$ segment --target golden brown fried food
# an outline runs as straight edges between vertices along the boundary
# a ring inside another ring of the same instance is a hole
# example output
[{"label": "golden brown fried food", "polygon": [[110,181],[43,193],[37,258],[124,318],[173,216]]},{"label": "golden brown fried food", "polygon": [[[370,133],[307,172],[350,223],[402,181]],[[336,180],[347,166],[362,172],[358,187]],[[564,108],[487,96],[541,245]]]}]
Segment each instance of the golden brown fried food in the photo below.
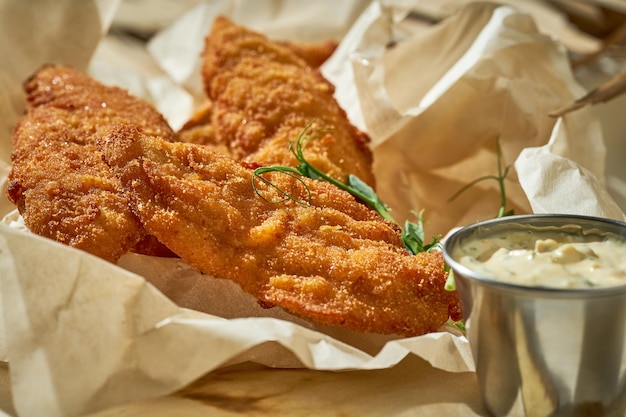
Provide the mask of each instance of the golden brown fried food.
[{"label": "golden brown fried food", "polygon": [[128,208],[128,201],[120,191],[121,184],[104,161],[96,146],[96,138],[107,134],[113,126],[122,123],[132,123],[142,127],[145,131],[171,140],[175,136],[161,115],[149,105],[120,88],[108,87],[73,69],[60,66],[44,66],[23,85],[27,94],[27,113],[18,121],[13,134],[12,166],[7,189],[8,198],[18,207],[30,231],[89,252],[110,261],[115,261],[123,254],[136,246],[145,252],[163,255],[170,253],[153,238],[147,237],[144,229]]},{"label": "golden brown fried food", "polygon": [[189,143],[197,144],[206,146],[219,153],[232,157],[230,150],[226,143],[219,143],[216,136],[215,129],[211,121],[212,112],[213,106],[211,101],[209,99],[197,109],[191,117],[177,133],[179,141]]},{"label": "golden brown fried food", "polygon": [[286,47],[303,60],[311,67],[316,68],[320,67],[334,52],[338,45],[337,41],[330,40],[322,42],[316,43],[311,43],[291,41],[277,41],[278,44]]},{"label": "golden brown fried food", "polygon": [[169,143],[132,127],[124,126],[100,142],[102,152],[128,192],[132,207],[146,228],[190,265],[206,274],[235,281],[247,292],[258,298],[263,305],[276,305],[295,315],[323,324],[343,326],[353,330],[410,336],[435,330],[450,317],[459,318],[457,294],[443,290],[446,278],[441,253],[423,253],[413,257],[404,249],[396,226],[382,219],[347,193],[329,184],[304,178],[307,188],[292,177],[276,173],[267,176],[275,186],[287,191],[297,202],[291,199],[278,203],[270,202],[285,197],[267,183],[257,182],[260,198],[252,187],[252,170],[205,147],[183,143]]},{"label": "golden brown fried food", "polygon": [[[211,122],[212,102],[208,100],[198,109],[178,132],[179,138],[182,142],[202,144],[211,147],[218,152],[232,156],[229,149],[224,143],[220,144],[217,139],[214,127]],[[313,68],[319,67],[330,57],[337,47],[338,43],[332,39],[324,42],[315,43],[311,43],[288,41],[277,41],[277,44],[281,45],[289,49]]]},{"label": "golden brown fried food", "polygon": [[369,137],[351,125],[344,110],[340,108],[333,96],[334,88],[322,75],[319,70],[310,66],[291,49],[262,35],[235,24],[223,17],[215,19],[212,30],[206,41],[202,73],[207,95],[212,104],[210,115],[212,127],[210,141],[214,146],[226,146],[233,158],[249,161],[262,165],[283,165],[294,166],[297,162],[289,150],[289,143],[296,140],[310,122],[314,123],[313,128],[325,128],[321,138],[310,142],[305,151],[306,158],[314,166],[338,180],[344,182],[349,174],[356,175],[370,185],[375,185],[371,168],[372,156],[368,147]]}]

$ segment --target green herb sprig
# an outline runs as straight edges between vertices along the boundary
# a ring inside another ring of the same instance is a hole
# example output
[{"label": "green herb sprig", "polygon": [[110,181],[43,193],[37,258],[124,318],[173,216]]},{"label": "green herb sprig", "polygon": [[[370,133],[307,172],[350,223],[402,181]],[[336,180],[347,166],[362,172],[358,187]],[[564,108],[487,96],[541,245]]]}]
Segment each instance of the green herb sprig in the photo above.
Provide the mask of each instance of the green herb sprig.
[{"label": "green herb sprig", "polygon": [[510,170],[511,166],[502,167],[502,155],[499,137],[496,140],[496,149],[497,165],[498,175],[486,175],[478,178],[465,185],[456,192],[453,196],[448,199],[448,203],[454,200],[468,189],[480,182],[487,180],[495,180],[498,184],[500,196],[500,207],[496,217],[502,217],[509,216],[514,214],[514,210],[506,210],[506,191],[504,182]]},{"label": "green herb sprig", "polygon": [[[384,203],[370,186],[356,176],[348,175],[346,184],[329,176],[308,162],[304,155],[304,151],[308,143],[314,139],[321,139],[324,132],[330,130],[325,128],[312,128],[313,122],[312,120],[299,135],[297,139],[289,143],[289,150],[298,162],[295,167],[279,166],[269,166],[255,169],[252,178],[252,185],[257,195],[271,203],[280,203],[291,199],[299,204],[309,204],[293,197],[293,189],[289,192],[282,189],[267,179],[262,175],[271,172],[278,172],[296,178],[307,189],[309,201],[311,195],[310,190],[301,177],[306,177],[316,180],[328,182],[349,193],[377,212],[383,218],[397,224],[390,212],[390,208]],[[424,244],[423,212],[413,213],[417,219],[416,223],[407,220],[401,235],[404,246],[410,253],[415,254],[433,249],[439,245],[440,236],[435,236],[430,244]],[[275,201],[269,201],[257,190],[256,180],[262,181],[278,191],[284,197]]]},{"label": "green herb sprig", "polygon": [[[506,210],[506,199],[505,180],[510,170],[511,166],[502,167],[502,155],[499,137],[496,140],[496,147],[497,165],[498,175],[488,175],[477,178],[464,186],[455,193],[447,202],[451,202],[468,189],[480,182],[486,180],[495,180],[498,184],[500,196],[500,207],[497,216],[498,218],[513,215],[514,209]],[[456,284],[453,270],[446,264],[443,268],[449,273],[445,285],[445,290],[452,291],[456,290]]]},{"label": "green herb sprig", "polygon": [[[255,169],[252,179],[252,186],[256,194],[265,200],[273,204],[279,204],[291,200],[301,205],[308,205],[308,200],[310,200],[311,194],[310,189],[302,179],[300,172],[294,168],[283,166],[272,166],[268,167],[262,167]],[[307,201],[303,201],[294,197],[295,193],[295,183],[292,187],[291,192],[287,192],[264,177],[262,175],[269,172],[280,172],[294,178],[303,185],[307,192]],[[259,180],[277,191],[282,196],[280,199],[271,201],[262,195],[258,189],[256,181]]]},{"label": "green herb sprig", "polygon": [[[328,182],[349,193],[377,212],[383,218],[397,224],[390,212],[390,208],[382,201],[372,188],[356,176],[349,175],[345,183],[332,178],[308,162],[304,155],[304,151],[310,140],[322,138],[324,132],[330,130],[325,128],[312,128],[314,121],[310,121],[295,141],[290,141],[289,150],[298,162],[295,167],[281,166],[275,166],[261,167],[254,170],[252,178],[252,186],[257,195],[270,203],[277,204],[290,200],[302,205],[310,205],[311,191],[301,177]],[[416,222],[406,220],[400,236],[407,251],[414,255],[421,252],[426,252],[441,246],[440,235],[434,236],[430,243],[425,244],[423,210],[419,212],[409,212],[416,218]],[[500,193],[500,206],[497,217],[502,217],[514,214],[514,210],[506,210],[506,193],[504,181],[511,167],[502,167],[502,161],[499,137],[496,142],[498,174],[479,177],[458,190],[448,201],[452,201],[468,189],[480,182],[486,180],[497,180]],[[282,189],[262,175],[272,172],[278,172],[295,178],[307,190],[307,201],[303,201],[294,197],[295,193],[295,183],[289,192]],[[282,197],[277,200],[270,201],[259,192],[256,181],[261,181],[279,192]],[[453,272],[449,266],[444,263],[444,270],[449,274],[444,288],[448,291],[456,291],[456,285]],[[448,320],[447,324],[465,332],[464,320],[456,321]]]}]

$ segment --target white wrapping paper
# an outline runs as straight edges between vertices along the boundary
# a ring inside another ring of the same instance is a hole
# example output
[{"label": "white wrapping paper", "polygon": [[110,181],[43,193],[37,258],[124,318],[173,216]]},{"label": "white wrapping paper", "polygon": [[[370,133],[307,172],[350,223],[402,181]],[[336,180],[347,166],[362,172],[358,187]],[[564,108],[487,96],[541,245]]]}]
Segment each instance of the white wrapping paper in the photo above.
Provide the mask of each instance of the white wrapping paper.
[{"label": "white wrapping paper", "polygon": [[[367,18],[373,22],[365,33],[356,35],[359,40],[353,50],[339,49],[344,54],[341,60],[336,56],[324,66],[325,73],[338,87],[338,97],[353,119],[359,121],[372,136],[375,146],[375,174],[382,183],[394,185],[380,189],[381,198],[394,209],[398,219],[403,220],[410,210],[424,209],[428,230],[433,234],[444,233],[451,228],[496,215],[500,203],[496,181],[482,183],[451,203],[447,200],[466,183],[479,177],[497,174],[496,139],[500,143],[504,165],[516,165],[517,172],[532,173],[536,164],[527,158],[516,160],[522,150],[545,145],[551,136],[561,137],[560,146],[552,145],[553,152],[590,171],[591,175],[581,182],[577,179],[564,181],[554,169],[555,175],[544,175],[555,168],[552,164],[543,165],[543,174],[518,181],[514,170],[506,180],[507,207],[518,212],[577,212],[623,219],[623,213],[611,198],[596,200],[597,207],[566,204],[561,199],[546,197],[539,206],[533,199],[544,191],[554,189],[558,178],[561,191],[604,196],[604,147],[601,128],[593,109],[585,108],[566,117],[564,124],[548,116],[549,111],[585,93],[573,77],[563,45],[541,33],[530,16],[505,6],[471,4],[438,25],[403,36],[397,45],[391,49],[382,47],[399,36],[392,29],[395,25],[380,13],[371,13]],[[360,106],[353,105],[354,89],[358,94]]]},{"label": "white wrapping paper", "polygon": [[[497,213],[499,195],[494,183],[482,183],[451,203],[446,200],[471,179],[496,173],[495,140],[499,138],[505,165],[516,165],[507,180],[507,206],[521,212],[573,212],[623,219],[623,213],[604,191],[604,150],[601,131],[592,109],[583,109],[560,121],[545,115],[584,92],[571,75],[562,45],[539,32],[531,17],[508,7],[480,4],[467,6],[435,26],[416,25],[406,18],[409,9],[374,3],[349,2],[330,17],[324,4],[313,4],[303,13],[299,2],[261,2],[284,6],[267,9],[243,8],[239,2],[217,1],[199,5],[158,35],[141,52],[140,63],[155,60],[147,72],[142,65],[126,65],[135,92],[155,102],[176,128],[202,99],[198,83],[198,53],[214,15],[222,13],[276,37],[289,38],[296,28],[309,41],[345,35],[335,55],[323,66],[324,74],[337,86],[337,97],[355,123],[372,135],[379,193],[400,221],[412,210],[425,209],[428,230],[434,234]],[[394,366],[409,354],[419,355],[435,367],[451,372],[468,372],[474,368],[466,339],[452,329],[410,339],[363,335],[318,326],[296,319],[277,309],[264,310],[234,286],[196,273],[180,261],[128,255],[117,266],[20,230],[19,219],[3,196],[0,205],[6,224],[0,226],[0,267],[4,357],[10,362],[14,404],[19,416],[78,416],[123,403],[169,394],[219,366],[249,360],[271,366],[337,370],[376,369]],[[104,80],[121,77],[102,58],[111,50],[101,49],[90,63],[91,48],[72,60],[61,54],[69,47],[61,45],[58,52],[27,55],[30,63],[0,79],[0,91],[11,91],[10,113],[3,113],[0,141],[0,184],[5,182],[10,163],[10,128],[20,112],[18,85],[43,59],[78,65]],[[91,36],[104,33],[111,10],[96,15],[103,21]],[[572,200],[571,195],[586,195],[582,201]],[[30,10],[30,18],[42,17]]]}]

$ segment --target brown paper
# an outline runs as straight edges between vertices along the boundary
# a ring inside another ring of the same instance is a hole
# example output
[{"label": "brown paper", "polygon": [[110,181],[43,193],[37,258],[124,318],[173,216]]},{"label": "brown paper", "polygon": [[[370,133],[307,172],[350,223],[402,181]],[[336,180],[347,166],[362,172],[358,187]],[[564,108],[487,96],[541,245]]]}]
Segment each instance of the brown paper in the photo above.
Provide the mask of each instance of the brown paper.
[{"label": "brown paper", "polygon": [[[438,368],[455,372],[468,372],[473,366],[466,340],[448,331],[415,338],[388,341],[380,351],[372,355],[324,334],[285,320],[266,317],[227,319],[181,308],[137,275],[97,258],[5,225],[0,225],[0,252],[4,255],[0,264],[4,318],[15,408],[21,416],[80,415],[123,403],[166,394],[181,388],[207,372],[226,364],[249,360],[275,367],[301,366],[325,370],[378,369],[394,366],[409,354],[421,355]],[[33,392],[37,392],[37,401],[32,400]]]},{"label": "brown paper", "polygon": [[[624,215],[604,190],[602,133],[592,111],[580,110],[574,119],[548,119],[546,113],[583,91],[570,74],[566,56],[558,42],[539,33],[531,18],[510,8],[483,4],[467,6],[435,27],[407,25],[408,9],[384,7],[374,2],[356,18],[363,8],[343,6],[331,25],[324,8],[312,5],[304,15],[291,1],[261,17],[253,7],[240,10],[225,1],[200,5],[153,39],[137,61],[128,60],[124,73],[130,77],[120,77],[104,59],[113,54],[115,43],[100,48],[88,66],[94,76],[128,78],[138,94],[153,101],[175,126],[185,119],[199,99],[197,48],[215,14],[224,12],[242,23],[259,22],[257,26],[289,38],[290,29],[300,31],[306,22],[327,21],[327,33],[343,33],[340,22],[354,22],[336,53],[322,70],[337,87],[337,97],[354,121],[372,135],[379,192],[400,221],[412,210],[424,209],[431,233],[445,233],[451,228],[480,218],[493,217],[498,210],[498,189],[491,183],[483,183],[452,203],[446,202],[452,193],[472,179],[496,172],[495,138],[500,137],[504,164],[516,166],[507,180],[508,206],[519,211],[573,211],[617,218]],[[467,339],[450,327],[429,335],[406,339],[363,335],[312,325],[276,309],[264,310],[232,284],[201,276],[180,261],[128,255],[117,266],[31,234],[21,228],[20,219],[3,196],[0,205],[6,223],[0,226],[0,267],[4,354],[10,364],[15,407],[20,416],[80,415],[124,403],[167,394],[181,388],[207,372],[228,364],[249,360],[270,366],[338,370],[392,368],[408,355],[417,355],[436,368],[451,372],[467,372],[474,368]],[[589,213],[592,205],[551,198],[554,189],[584,191],[600,210]],[[0,137],[0,182],[4,182],[9,165],[10,138],[6,128]],[[26,75],[19,80],[0,80],[0,89],[15,88]],[[571,172],[585,172],[578,176],[560,176],[562,160]],[[314,25],[311,37],[318,41],[324,31]],[[7,126],[15,122],[17,111],[1,122]],[[147,70],[142,69],[151,56],[158,65]],[[178,47],[176,60],[167,53]],[[533,164],[543,157],[540,172]],[[436,403],[426,411],[437,414]]]},{"label": "brown paper", "polygon": [[[499,192],[496,181],[482,182],[452,202],[450,198],[470,180],[498,174],[496,140],[501,145],[503,167],[515,165],[506,180],[507,207],[519,214],[531,212],[574,212],[623,219],[623,214],[611,198],[598,201],[600,208],[589,211],[586,206],[563,204],[563,200],[547,198],[539,206],[529,199],[555,187],[555,176],[542,176],[542,181],[518,181],[519,171],[530,172],[526,159],[517,160],[522,149],[544,146],[552,135],[567,137],[565,148],[557,152],[591,173],[587,181],[559,181],[559,190],[576,194],[584,188],[588,194],[608,196],[604,190],[604,148],[601,129],[593,109],[581,109],[566,123],[559,123],[547,113],[585,93],[571,73],[565,51],[559,43],[541,33],[530,16],[516,11],[510,7],[485,4],[472,4],[436,26],[407,35],[392,48],[382,48],[394,37],[392,29],[381,30],[379,26],[392,25],[380,15],[370,27],[378,34],[387,34],[386,40],[367,32],[359,36],[358,47],[343,55],[348,59],[331,61],[324,68],[325,74],[337,84],[339,101],[348,106],[356,88],[362,106],[350,107],[353,120],[362,120],[363,126],[373,137],[375,153],[375,174],[382,183],[394,185],[380,190],[381,198],[393,208],[398,220],[405,220],[411,210],[425,210],[428,234],[444,234],[453,227],[496,216],[499,205]],[[549,171],[554,167],[549,163],[544,169]]]}]

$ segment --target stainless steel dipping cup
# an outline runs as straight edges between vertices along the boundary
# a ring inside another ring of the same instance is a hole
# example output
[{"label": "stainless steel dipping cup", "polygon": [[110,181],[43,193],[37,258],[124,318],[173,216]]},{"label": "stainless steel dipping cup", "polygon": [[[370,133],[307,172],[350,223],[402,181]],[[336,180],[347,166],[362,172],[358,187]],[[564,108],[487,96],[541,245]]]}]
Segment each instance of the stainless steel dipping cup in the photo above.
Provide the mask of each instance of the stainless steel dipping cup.
[{"label": "stainless steel dipping cup", "polygon": [[543,228],[573,225],[581,233],[600,231],[626,237],[626,223],[584,216],[562,215],[529,215],[507,217],[477,223],[458,230],[447,238],[444,244],[444,255],[447,263],[453,270],[466,324],[467,334],[475,361],[477,377],[485,406],[494,416],[624,416],[626,407],[624,397],[626,369],[626,286],[586,289],[552,289],[508,284],[484,277],[459,263],[459,248],[473,238],[488,238],[492,232],[523,229],[529,226]]}]

